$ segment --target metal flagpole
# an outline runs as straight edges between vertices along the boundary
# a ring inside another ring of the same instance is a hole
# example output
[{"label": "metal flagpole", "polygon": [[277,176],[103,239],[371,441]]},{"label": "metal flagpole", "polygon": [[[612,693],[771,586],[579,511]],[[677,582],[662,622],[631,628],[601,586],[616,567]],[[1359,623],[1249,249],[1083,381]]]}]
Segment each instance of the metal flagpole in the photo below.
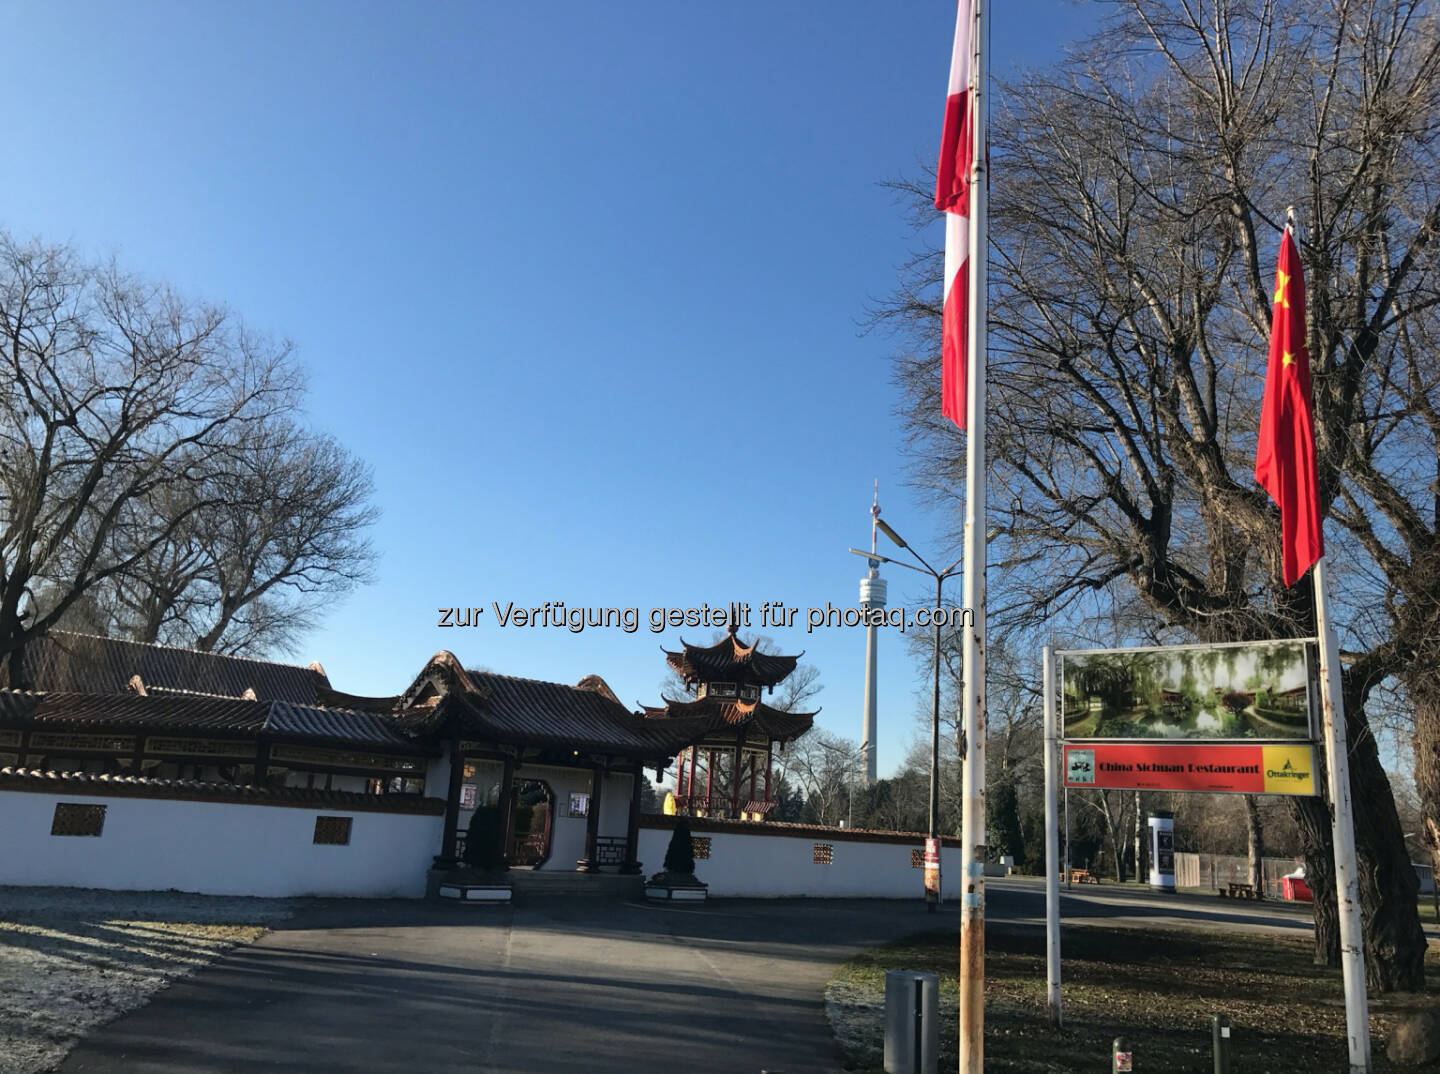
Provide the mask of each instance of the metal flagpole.
[{"label": "metal flagpole", "polygon": [[1313,568],[1322,691],[1323,732],[1326,750],[1328,791],[1332,807],[1333,840],[1350,1070],[1352,1074],[1369,1074],[1371,1056],[1363,940],[1363,926],[1359,894],[1348,762],[1348,751],[1341,688],[1338,646],[1329,618],[1325,557],[1321,556]]},{"label": "metal flagpole", "polygon": [[968,360],[970,379],[967,392],[966,501],[964,532],[964,608],[972,615],[963,632],[963,683],[962,719],[965,741],[962,775],[963,816],[961,833],[963,872],[959,965],[959,1074],[981,1074],[983,1067],[985,953],[984,876],[986,816],[985,801],[985,658],[987,538],[986,485],[986,376],[987,265],[986,42],[983,0],[975,0],[972,29],[972,62],[969,104],[972,111],[972,163],[969,189]]},{"label": "metal flagpole", "polygon": [[1051,1027],[1059,1030],[1062,1025],[1061,992],[1060,987],[1061,962],[1059,898],[1059,818],[1057,780],[1058,772],[1059,734],[1055,694],[1055,665],[1051,646],[1043,648],[1044,743],[1044,770],[1045,792],[1044,804],[1045,840],[1047,958],[1047,1002]]},{"label": "metal flagpole", "polygon": [[[1327,766],[1327,788],[1331,804],[1337,902],[1350,1069],[1351,1074],[1369,1074],[1371,1057],[1362,911],[1359,896],[1350,781],[1348,773],[1348,749],[1337,638],[1330,621],[1326,564],[1323,551],[1312,569],[1322,694],[1322,729]],[[1287,226],[1294,230],[1298,251],[1300,235],[1293,207],[1287,209]]]}]

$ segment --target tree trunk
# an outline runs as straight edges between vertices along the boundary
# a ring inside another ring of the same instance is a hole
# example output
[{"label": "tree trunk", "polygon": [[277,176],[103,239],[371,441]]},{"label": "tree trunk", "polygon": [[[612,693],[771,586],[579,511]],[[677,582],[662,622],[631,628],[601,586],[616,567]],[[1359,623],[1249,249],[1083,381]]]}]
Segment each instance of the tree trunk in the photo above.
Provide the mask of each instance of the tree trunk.
[{"label": "tree trunk", "polygon": [[1137,882],[1141,883],[1145,882],[1146,875],[1145,862],[1145,842],[1144,837],[1147,833],[1143,821],[1143,816],[1141,792],[1136,790],[1134,801],[1134,822],[1133,826],[1134,856],[1134,874]]},{"label": "tree trunk", "polygon": [[1433,669],[1428,669],[1430,674],[1422,674],[1418,667],[1404,680],[1415,717],[1415,728],[1412,742],[1414,757],[1414,778],[1420,802],[1421,822],[1421,836],[1430,854],[1433,875],[1440,883],[1440,684]]},{"label": "tree trunk", "polygon": [[1248,881],[1257,893],[1264,894],[1262,831],[1257,798],[1253,795],[1244,795],[1247,835]]},{"label": "tree trunk", "polygon": [[1118,818],[1111,808],[1107,790],[1099,790],[1099,795],[1114,862],[1115,874],[1117,883],[1123,883],[1125,879],[1124,866],[1124,848],[1120,833],[1123,823],[1123,815]]},{"label": "tree trunk", "polygon": [[[1363,711],[1363,697],[1346,682],[1345,706],[1360,899],[1365,910],[1364,943],[1369,988],[1376,993],[1423,990],[1426,941],[1418,918],[1418,879],[1411,867],[1388,778],[1380,763],[1378,749]],[[1324,798],[1296,798],[1291,804],[1303,841],[1308,884],[1313,894],[1316,964],[1339,966],[1339,926],[1330,811]],[[1315,775],[1323,783],[1323,758]]]}]

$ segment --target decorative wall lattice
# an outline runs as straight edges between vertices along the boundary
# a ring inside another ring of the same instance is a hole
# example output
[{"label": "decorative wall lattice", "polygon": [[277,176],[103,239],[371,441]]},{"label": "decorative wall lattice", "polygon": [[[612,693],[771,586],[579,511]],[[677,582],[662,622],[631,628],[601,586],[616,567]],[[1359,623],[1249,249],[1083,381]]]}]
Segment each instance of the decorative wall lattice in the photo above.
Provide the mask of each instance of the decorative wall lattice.
[{"label": "decorative wall lattice", "polygon": [[823,843],[815,843],[813,846],[813,862],[816,864],[829,865],[833,864],[834,849],[833,844]]},{"label": "decorative wall lattice", "polygon": [[275,761],[343,768],[405,772],[424,771],[424,760],[364,752],[332,750],[300,746],[276,745],[271,749],[271,756]]},{"label": "decorative wall lattice", "polygon": [[910,863],[912,869],[923,869],[925,864],[924,859],[924,852],[923,848],[911,849]]},{"label": "decorative wall lattice", "polygon": [[707,860],[710,858],[711,846],[711,837],[704,837],[692,836],[692,843],[693,857],[697,860]]},{"label": "decorative wall lattice", "polygon": [[351,835],[352,817],[344,816],[316,816],[313,843],[319,845],[349,845]]},{"label": "decorative wall lattice", "polygon": [[98,752],[134,752],[136,741],[133,736],[121,736],[38,732],[31,734],[29,746],[35,749],[56,749]]},{"label": "decorative wall lattice", "polygon": [[84,836],[99,837],[102,833],[106,810],[106,806],[100,805],[73,803],[57,803],[52,822],[51,836]]},{"label": "decorative wall lattice", "polygon": [[218,756],[250,759],[256,755],[256,746],[249,742],[187,738],[170,738],[150,737],[145,740],[145,752],[154,755],[205,756]]}]

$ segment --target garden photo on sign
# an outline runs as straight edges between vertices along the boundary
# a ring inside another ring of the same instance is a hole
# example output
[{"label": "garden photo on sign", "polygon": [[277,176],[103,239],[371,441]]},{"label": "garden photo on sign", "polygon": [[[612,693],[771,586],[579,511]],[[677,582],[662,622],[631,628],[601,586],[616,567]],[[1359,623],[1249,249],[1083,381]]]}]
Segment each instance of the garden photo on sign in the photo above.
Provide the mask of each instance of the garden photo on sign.
[{"label": "garden photo on sign", "polygon": [[1311,739],[1311,663],[1305,641],[1289,641],[1063,653],[1062,664],[1064,736],[1068,739]]}]

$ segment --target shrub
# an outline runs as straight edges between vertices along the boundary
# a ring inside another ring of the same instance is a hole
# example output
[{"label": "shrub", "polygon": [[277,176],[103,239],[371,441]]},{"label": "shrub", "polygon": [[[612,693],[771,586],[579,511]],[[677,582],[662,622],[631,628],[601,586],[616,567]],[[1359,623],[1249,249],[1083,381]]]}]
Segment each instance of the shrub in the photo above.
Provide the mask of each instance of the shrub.
[{"label": "shrub", "polygon": [[486,806],[477,808],[468,827],[463,862],[474,868],[484,870],[499,870],[503,865],[501,814],[499,806]]},{"label": "shrub", "polygon": [[665,855],[663,867],[665,873],[680,876],[693,875],[695,864],[690,826],[687,819],[681,817],[677,821]]}]

